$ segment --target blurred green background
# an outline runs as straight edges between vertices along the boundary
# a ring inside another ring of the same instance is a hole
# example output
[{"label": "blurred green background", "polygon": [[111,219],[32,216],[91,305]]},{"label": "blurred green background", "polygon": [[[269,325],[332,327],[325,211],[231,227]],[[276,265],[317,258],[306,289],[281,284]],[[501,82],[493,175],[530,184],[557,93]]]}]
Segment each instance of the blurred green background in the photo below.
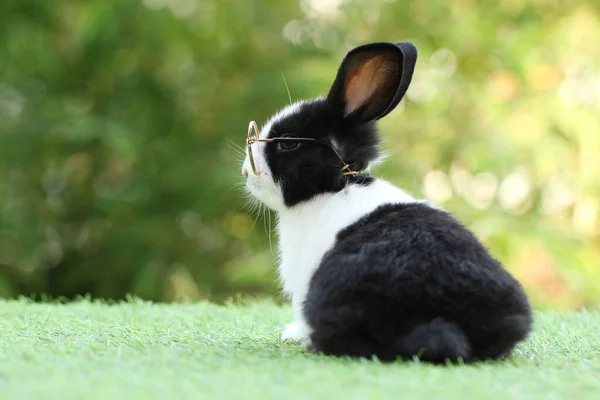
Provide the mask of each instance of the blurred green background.
[{"label": "blurred green background", "polygon": [[429,198],[455,214],[479,235],[502,262],[522,281],[537,308],[565,310],[600,306],[600,238],[599,233],[600,153],[600,3],[596,0],[407,1],[371,0],[234,1],[230,0],[1,0],[0,5],[0,297],[31,296],[73,297],[80,295],[119,299],[131,294],[155,301],[207,300],[218,302],[235,295],[278,296],[274,215],[248,211],[243,195],[239,153],[250,118],[262,124],[271,113],[289,103],[284,77],[293,100],[325,94],[344,55],[351,47],[371,41],[413,41],[421,51],[413,83],[401,106],[380,123],[389,159],[373,173],[390,180],[417,196]]}]

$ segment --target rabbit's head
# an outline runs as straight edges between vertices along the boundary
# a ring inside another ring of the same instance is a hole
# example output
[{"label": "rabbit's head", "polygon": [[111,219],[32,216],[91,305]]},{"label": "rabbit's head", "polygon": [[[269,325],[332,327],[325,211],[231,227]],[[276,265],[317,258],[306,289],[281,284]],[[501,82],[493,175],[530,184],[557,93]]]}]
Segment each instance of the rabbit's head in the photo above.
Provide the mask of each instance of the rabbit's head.
[{"label": "rabbit's head", "polygon": [[247,177],[247,186],[252,195],[269,207],[277,211],[292,207],[321,194],[338,192],[349,184],[367,185],[373,180],[364,170],[379,157],[379,137],[376,130],[376,122],[394,109],[406,93],[412,77],[417,57],[416,47],[409,43],[372,43],[352,49],[343,60],[327,96],[300,102],[287,106],[268,120],[261,129],[251,123],[249,130],[249,143],[241,173]]}]

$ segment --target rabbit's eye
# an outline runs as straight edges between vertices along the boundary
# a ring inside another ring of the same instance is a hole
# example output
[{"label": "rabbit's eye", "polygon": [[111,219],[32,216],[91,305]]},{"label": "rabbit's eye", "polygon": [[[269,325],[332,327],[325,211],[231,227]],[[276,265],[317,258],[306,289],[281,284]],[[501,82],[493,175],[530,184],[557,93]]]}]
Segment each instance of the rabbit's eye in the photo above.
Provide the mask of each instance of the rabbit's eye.
[{"label": "rabbit's eye", "polygon": [[277,143],[277,146],[278,150],[283,151],[288,151],[297,149],[299,147],[300,143],[296,142],[288,142],[285,141]]}]

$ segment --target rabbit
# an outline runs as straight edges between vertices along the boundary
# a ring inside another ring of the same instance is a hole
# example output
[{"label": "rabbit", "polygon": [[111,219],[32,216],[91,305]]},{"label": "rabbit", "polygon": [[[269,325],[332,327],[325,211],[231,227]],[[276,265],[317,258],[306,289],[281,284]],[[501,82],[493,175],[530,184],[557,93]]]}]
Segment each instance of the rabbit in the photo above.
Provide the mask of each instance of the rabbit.
[{"label": "rabbit", "polygon": [[291,302],[294,318],[283,330],[281,339],[301,343],[307,351],[328,356],[375,359],[386,361],[417,359],[432,363],[503,359],[511,354],[517,344],[527,338],[532,328],[532,310],[523,286],[490,253],[474,234],[448,212],[426,200],[417,199],[392,183],[372,175],[368,169],[382,161],[377,122],[396,108],[408,89],[417,62],[417,47],[409,42],[375,42],[358,46],[347,53],[343,59],[327,95],[290,104],[269,118],[262,128],[249,136],[242,171],[249,194],[277,214],[277,234],[279,245],[278,273],[283,293]]}]

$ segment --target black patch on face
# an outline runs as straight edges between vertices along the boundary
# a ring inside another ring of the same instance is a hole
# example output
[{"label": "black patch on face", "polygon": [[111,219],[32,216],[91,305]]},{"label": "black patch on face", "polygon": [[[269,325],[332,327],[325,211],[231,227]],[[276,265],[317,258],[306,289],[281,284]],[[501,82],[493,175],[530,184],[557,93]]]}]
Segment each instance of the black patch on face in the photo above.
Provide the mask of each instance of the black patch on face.
[{"label": "black patch on face", "polygon": [[[281,186],[285,204],[288,208],[322,193],[332,193],[340,191],[349,184],[369,185],[374,179],[367,175],[342,176],[343,163],[329,147],[318,144],[302,143],[297,149],[285,151],[279,150],[276,143],[266,143],[265,155],[267,163],[273,175],[273,180]],[[320,139],[332,143],[333,139],[337,145],[336,149],[345,162],[355,171],[364,170],[370,162],[379,156],[378,146],[379,142],[374,121],[359,125],[348,123],[332,110],[322,98],[301,105],[297,112],[274,122],[269,133],[269,138],[285,136]]]}]

